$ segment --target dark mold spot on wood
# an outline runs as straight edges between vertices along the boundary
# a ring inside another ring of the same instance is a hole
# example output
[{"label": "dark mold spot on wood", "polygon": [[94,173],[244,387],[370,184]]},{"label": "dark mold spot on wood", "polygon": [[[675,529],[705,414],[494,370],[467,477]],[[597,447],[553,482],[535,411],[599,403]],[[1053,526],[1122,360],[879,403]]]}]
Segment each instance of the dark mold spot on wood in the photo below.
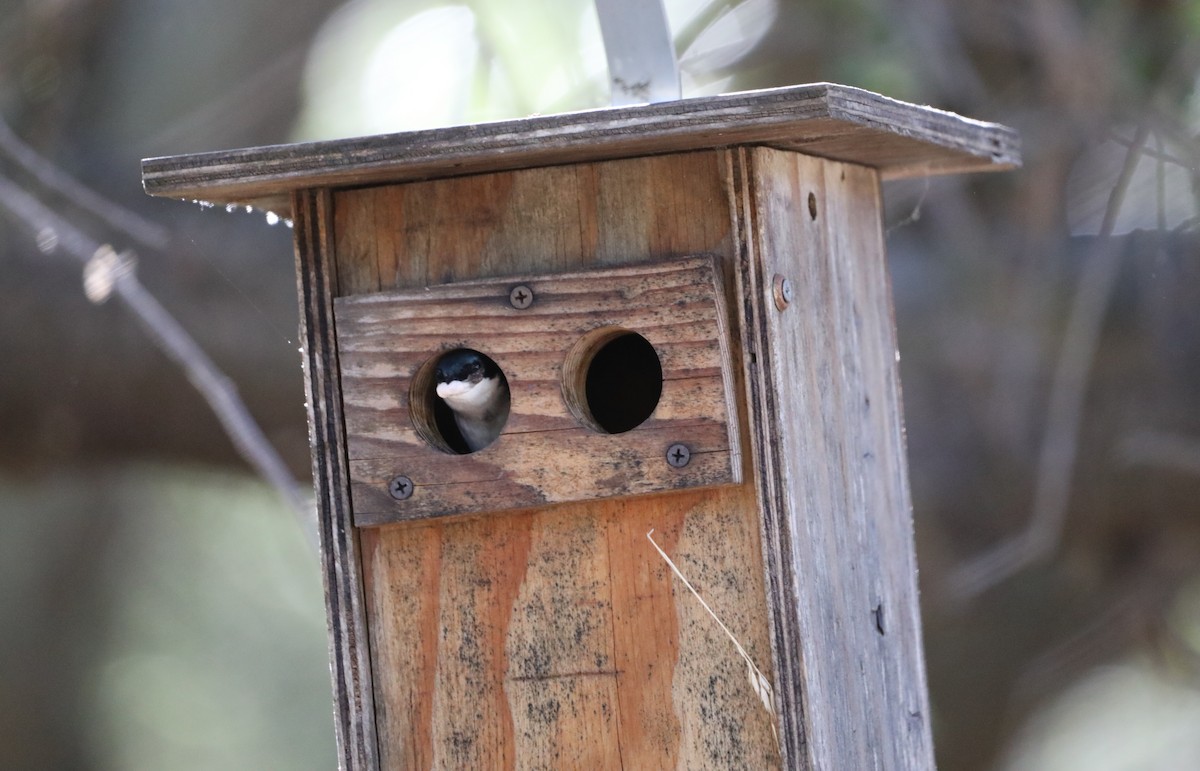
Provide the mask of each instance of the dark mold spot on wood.
[{"label": "dark mold spot on wood", "polygon": [[561,706],[558,700],[554,698],[549,698],[545,700],[537,703],[533,702],[528,703],[526,707],[526,712],[529,719],[546,726],[551,725],[558,721]]}]

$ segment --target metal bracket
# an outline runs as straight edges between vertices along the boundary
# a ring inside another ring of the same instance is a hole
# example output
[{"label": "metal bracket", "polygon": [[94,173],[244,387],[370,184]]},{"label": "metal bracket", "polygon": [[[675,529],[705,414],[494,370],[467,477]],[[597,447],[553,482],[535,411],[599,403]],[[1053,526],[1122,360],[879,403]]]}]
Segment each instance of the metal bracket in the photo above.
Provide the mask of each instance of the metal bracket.
[{"label": "metal bracket", "polygon": [[673,41],[662,0],[595,0],[609,68],[612,104],[616,106],[677,100],[681,98],[680,80]]}]

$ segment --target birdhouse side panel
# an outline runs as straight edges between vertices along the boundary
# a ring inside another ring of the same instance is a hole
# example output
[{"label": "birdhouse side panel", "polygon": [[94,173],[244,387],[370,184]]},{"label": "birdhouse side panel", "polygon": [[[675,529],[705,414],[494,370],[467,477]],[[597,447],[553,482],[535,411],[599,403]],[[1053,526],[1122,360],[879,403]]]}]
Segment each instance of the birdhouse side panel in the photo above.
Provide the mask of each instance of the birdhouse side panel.
[{"label": "birdhouse side panel", "polygon": [[[921,638],[911,511],[903,435],[896,341],[882,228],[879,176],[875,170],[767,148],[751,148],[739,156],[749,186],[745,210],[754,223],[748,242],[749,280],[744,314],[753,321],[759,373],[751,379],[762,420],[751,420],[758,483],[762,492],[767,574],[781,579],[769,589],[777,648],[790,653],[776,657],[786,759],[816,768],[933,768],[933,755]],[[791,291],[776,291],[784,279]]]}]

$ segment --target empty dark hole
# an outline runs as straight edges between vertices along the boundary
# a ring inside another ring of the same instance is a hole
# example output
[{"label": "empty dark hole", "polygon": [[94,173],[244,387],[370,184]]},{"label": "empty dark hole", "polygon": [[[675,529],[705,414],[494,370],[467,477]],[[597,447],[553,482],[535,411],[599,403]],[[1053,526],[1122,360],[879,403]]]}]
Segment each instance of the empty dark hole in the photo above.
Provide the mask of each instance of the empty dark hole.
[{"label": "empty dark hole", "polygon": [[638,333],[626,332],[605,343],[594,355],[588,367],[585,384],[585,395],[591,416],[602,430],[614,434],[628,431],[638,426],[651,416],[662,394],[662,370],[660,360],[652,345]]}]

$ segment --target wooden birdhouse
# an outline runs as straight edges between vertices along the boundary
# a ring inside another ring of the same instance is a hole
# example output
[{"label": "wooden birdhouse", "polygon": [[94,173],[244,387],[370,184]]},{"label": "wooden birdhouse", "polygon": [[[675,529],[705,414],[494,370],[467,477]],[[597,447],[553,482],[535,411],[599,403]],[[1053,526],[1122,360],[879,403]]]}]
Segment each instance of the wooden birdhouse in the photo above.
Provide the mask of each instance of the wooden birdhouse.
[{"label": "wooden birdhouse", "polygon": [[[329,618],[337,739],[345,768],[929,768],[932,758],[893,319],[881,221],[881,180],[1012,168],[1020,159],[1013,131],[847,87],[819,84],[409,133],[145,160],[144,186],[153,195],[255,206],[293,220],[313,457]],[[507,384],[508,397],[493,437],[473,448],[439,391],[441,364],[451,352],[473,352]]]}]

